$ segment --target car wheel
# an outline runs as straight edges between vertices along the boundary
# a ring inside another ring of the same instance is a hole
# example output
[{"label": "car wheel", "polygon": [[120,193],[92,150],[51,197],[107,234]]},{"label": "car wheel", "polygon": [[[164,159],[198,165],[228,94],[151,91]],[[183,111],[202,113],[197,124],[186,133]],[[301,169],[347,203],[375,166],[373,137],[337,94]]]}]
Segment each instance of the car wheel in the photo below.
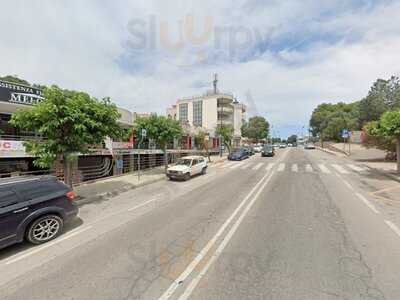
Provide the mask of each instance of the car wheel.
[{"label": "car wheel", "polygon": [[184,176],[184,180],[186,181],[190,179],[191,175],[190,177],[190,173],[186,173]]},{"label": "car wheel", "polygon": [[204,175],[206,174],[207,169],[205,166],[202,170],[201,174]]},{"label": "car wheel", "polygon": [[49,241],[55,238],[60,235],[63,229],[64,224],[62,219],[58,216],[54,215],[48,215],[41,217],[34,221],[28,228],[26,236],[28,241],[34,244],[41,244]]}]

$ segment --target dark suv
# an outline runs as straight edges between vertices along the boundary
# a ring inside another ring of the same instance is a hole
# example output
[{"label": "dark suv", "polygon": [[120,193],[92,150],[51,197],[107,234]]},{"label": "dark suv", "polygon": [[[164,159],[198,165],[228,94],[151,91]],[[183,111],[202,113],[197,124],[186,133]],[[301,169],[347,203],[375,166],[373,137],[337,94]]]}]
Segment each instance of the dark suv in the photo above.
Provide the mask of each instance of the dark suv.
[{"label": "dark suv", "polygon": [[41,177],[19,177],[3,179],[0,180],[0,248],[16,243],[21,242],[25,239],[34,244],[40,244],[52,240],[62,233],[64,224],[76,216],[78,212],[78,206],[73,202],[74,194],[70,188],[52,176],[45,176]]}]

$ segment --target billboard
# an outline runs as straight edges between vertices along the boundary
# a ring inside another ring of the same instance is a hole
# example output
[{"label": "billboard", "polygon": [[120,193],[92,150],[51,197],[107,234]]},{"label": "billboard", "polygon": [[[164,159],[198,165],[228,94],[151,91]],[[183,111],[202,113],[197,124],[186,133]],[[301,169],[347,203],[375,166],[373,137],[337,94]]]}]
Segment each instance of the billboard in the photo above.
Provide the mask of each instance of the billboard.
[{"label": "billboard", "polygon": [[33,105],[43,100],[43,93],[41,89],[34,88],[29,86],[22,85],[14,83],[5,82],[0,80],[0,102],[6,102],[20,104],[29,105]]}]

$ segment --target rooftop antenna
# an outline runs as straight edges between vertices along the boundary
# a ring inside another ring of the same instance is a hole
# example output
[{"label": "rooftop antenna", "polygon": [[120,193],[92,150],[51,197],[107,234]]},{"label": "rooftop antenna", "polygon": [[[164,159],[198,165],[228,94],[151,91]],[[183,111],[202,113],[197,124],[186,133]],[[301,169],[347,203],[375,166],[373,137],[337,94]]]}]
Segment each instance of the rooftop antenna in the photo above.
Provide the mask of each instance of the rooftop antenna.
[{"label": "rooftop antenna", "polygon": [[214,86],[214,94],[217,94],[217,88],[218,76],[216,72],[214,75],[213,88]]}]

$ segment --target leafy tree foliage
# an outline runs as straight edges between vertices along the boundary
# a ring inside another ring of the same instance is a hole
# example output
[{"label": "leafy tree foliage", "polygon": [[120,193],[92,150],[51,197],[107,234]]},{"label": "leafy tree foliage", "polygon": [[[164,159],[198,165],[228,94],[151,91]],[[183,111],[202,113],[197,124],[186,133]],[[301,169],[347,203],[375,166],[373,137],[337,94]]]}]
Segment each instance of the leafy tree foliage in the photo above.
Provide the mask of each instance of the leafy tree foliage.
[{"label": "leafy tree foliage", "polygon": [[297,135],[292,135],[288,137],[287,142],[292,144],[296,144],[297,142]]},{"label": "leafy tree foliage", "polygon": [[221,136],[224,144],[228,149],[229,153],[231,152],[231,146],[233,137],[234,129],[232,125],[222,125],[217,126],[215,131],[216,133],[216,135]]},{"label": "leafy tree foliage", "polygon": [[245,122],[242,126],[241,130],[242,136],[250,139],[257,140],[265,139],[268,137],[269,131],[269,124],[265,118],[260,116],[255,116],[250,118],[248,122]]},{"label": "leafy tree foliage", "polygon": [[380,117],[385,111],[395,109],[400,107],[400,81],[398,77],[393,76],[388,80],[378,79],[373,85],[370,90],[366,98],[365,98],[360,101],[360,124],[363,125],[367,122],[379,120]]},{"label": "leafy tree foliage", "polygon": [[371,128],[369,129],[371,134],[382,138],[383,137],[389,139],[395,140],[396,146],[397,170],[398,173],[400,173],[400,110],[394,110],[383,113],[378,122],[370,123]]},{"label": "leafy tree foliage", "polygon": [[18,78],[17,76],[8,75],[6,76],[0,77],[0,80],[6,81],[12,83],[20,84],[28,86],[31,86],[31,84],[27,81],[23,79]]},{"label": "leafy tree foliage", "polygon": [[314,137],[318,137],[322,140],[330,140],[341,141],[341,133],[342,129],[347,129],[354,130],[359,128],[359,102],[356,102],[348,104],[341,102],[336,104],[324,103],[319,105],[313,112],[310,121],[311,132]]},{"label": "leafy tree foliage", "polygon": [[208,159],[211,163],[211,160],[209,150],[209,136],[205,129],[199,129],[195,134],[195,142],[198,146],[200,150],[205,150],[207,154]]},{"label": "leafy tree foliage", "polygon": [[178,138],[182,136],[183,131],[179,121],[168,118],[164,116],[151,115],[150,117],[145,117],[139,118],[135,120],[134,128],[138,139],[145,139],[141,135],[142,129],[146,129],[147,134],[146,138],[151,139],[156,142],[159,147],[164,151],[165,165],[165,169],[167,169],[168,165],[166,150],[168,143],[173,142],[174,138]]},{"label": "leafy tree foliage", "polygon": [[88,153],[91,146],[101,144],[107,136],[115,138],[119,138],[123,135],[123,131],[116,121],[120,116],[115,105],[110,102],[110,99],[106,98],[100,101],[95,98],[91,97],[86,93],[61,89],[57,86],[53,86],[44,90],[44,96],[45,100],[31,108],[19,110],[12,116],[11,123],[15,126],[28,131],[35,131],[46,138],[40,141],[27,141],[25,144],[27,151],[37,157],[34,162],[37,166],[44,167],[50,167],[57,157],[61,158],[64,162],[64,180],[68,185],[72,186],[72,175],[70,171],[70,160],[74,153]]}]

